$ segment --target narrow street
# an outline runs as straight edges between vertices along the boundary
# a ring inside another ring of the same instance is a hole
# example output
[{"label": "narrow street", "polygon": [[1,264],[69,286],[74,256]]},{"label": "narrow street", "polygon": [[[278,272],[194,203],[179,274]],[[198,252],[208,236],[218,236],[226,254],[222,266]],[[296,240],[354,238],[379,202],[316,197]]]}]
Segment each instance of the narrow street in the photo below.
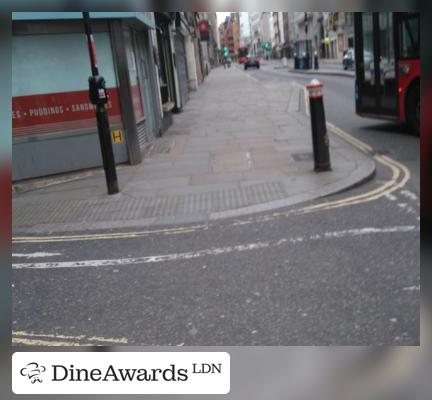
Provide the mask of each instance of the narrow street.
[{"label": "narrow street", "polygon": [[[325,86],[325,109],[328,121],[372,148],[384,162],[375,161],[376,169],[374,177],[366,182],[336,194],[275,209],[220,219],[181,223],[177,220],[172,225],[99,228],[91,232],[72,231],[35,236],[16,234],[13,246],[13,337],[16,344],[57,344],[218,345],[418,345],[419,336],[419,138],[409,134],[396,124],[358,118],[354,112],[354,78],[318,75]],[[275,69],[272,63],[263,64],[259,70],[242,71],[238,65],[226,70],[220,68],[213,71],[208,83],[224,74],[245,74],[257,89],[269,94],[275,88],[296,82],[304,86],[312,77]],[[226,105],[242,102],[241,98],[230,98]],[[248,112],[245,123],[253,124],[254,116]],[[332,133],[329,142],[340,140]]]}]

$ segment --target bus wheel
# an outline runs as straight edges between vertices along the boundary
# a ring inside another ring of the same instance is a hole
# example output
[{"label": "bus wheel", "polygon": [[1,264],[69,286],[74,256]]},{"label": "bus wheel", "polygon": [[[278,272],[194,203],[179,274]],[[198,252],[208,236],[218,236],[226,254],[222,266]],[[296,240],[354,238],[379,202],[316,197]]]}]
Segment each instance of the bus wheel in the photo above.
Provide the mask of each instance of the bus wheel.
[{"label": "bus wheel", "polygon": [[410,131],[418,135],[420,130],[420,88],[419,84],[414,85],[409,91],[407,96],[406,111],[406,117],[409,127]]}]

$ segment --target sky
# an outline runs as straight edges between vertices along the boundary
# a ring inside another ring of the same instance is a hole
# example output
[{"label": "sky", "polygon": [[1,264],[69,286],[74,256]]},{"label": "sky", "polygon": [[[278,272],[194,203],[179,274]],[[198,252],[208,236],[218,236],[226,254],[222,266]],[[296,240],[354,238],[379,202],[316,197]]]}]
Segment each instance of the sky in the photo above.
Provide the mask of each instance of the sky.
[{"label": "sky", "polygon": [[230,15],[230,12],[218,12],[216,13],[217,15],[218,25],[219,25],[223,22],[224,22],[226,16]]},{"label": "sky", "polygon": [[[250,33],[247,14],[246,12],[240,12],[240,21],[241,25],[243,22],[244,26],[242,29],[245,35],[250,35]],[[231,14],[231,12],[217,12],[216,15],[217,13],[218,26],[223,22],[225,21],[225,17]],[[245,16],[246,20],[244,20],[242,16]]]}]

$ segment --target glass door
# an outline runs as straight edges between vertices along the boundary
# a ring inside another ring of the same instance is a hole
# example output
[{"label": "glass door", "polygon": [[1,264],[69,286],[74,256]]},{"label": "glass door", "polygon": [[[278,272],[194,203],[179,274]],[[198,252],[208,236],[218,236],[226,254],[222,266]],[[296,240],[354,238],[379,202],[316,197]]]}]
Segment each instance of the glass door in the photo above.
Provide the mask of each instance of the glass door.
[{"label": "glass door", "polygon": [[393,21],[393,13],[389,12],[375,13],[356,13],[355,49],[356,55],[356,110],[361,114],[382,115],[391,116],[397,116],[397,92],[396,69]]},{"label": "glass door", "polygon": [[389,115],[397,115],[397,91],[396,70],[395,53],[394,36],[393,13],[389,12],[380,12],[378,16],[379,38],[379,94],[378,105],[382,114]]},{"label": "glass door", "polygon": [[376,112],[377,102],[377,92],[375,70],[374,64],[375,56],[375,50],[373,22],[373,13],[356,13],[356,30],[355,34],[356,44],[355,43],[356,59],[357,92],[356,101],[357,111],[360,113],[372,113]]}]

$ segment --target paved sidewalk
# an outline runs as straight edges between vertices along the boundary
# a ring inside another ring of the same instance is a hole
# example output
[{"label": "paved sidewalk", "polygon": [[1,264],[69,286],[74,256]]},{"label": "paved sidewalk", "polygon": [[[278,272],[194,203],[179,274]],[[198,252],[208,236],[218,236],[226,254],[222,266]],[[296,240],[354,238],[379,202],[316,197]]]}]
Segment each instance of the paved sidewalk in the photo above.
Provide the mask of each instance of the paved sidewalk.
[{"label": "paved sidewalk", "polygon": [[[163,137],[157,140],[139,166],[119,166],[118,172],[121,193],[111,196],[106,195],[105,179],[101,169],[76,175],[77,179],[33,190],[16,191],[13,197],[13,223],[14,235],[79,231],[198,222],[278,208],[318,198],[347,188],[371,176],[376,166],[371,159],[335,135],[330,135],[332,171],[315,174],[313,168],[310,120],[298,107],[304,93],[299,86],[288,82],[260,83],[238,68],[218,68],[213,70],[199,90],[193,93],[183,112],[174,116],[174,124]],[[55,181],[51,178],[42,180],[49,183]]]}]

